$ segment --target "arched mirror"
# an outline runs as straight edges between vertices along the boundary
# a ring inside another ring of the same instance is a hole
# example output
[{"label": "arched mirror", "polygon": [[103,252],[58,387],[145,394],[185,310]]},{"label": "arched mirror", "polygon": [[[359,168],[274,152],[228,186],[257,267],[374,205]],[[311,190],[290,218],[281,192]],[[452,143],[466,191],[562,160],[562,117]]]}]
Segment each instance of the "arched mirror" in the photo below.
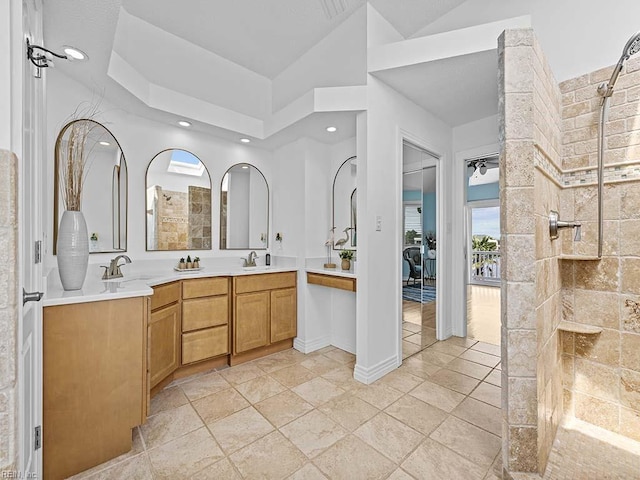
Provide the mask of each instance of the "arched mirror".
[{"label": "arched mirror", "polygon": [[168,149],[159,153],[152,159],[147,168],[146,179],[146,247],[148,251],[164,250],[211,250],[212,244],[211,213],[212,209],[211,196],[211,181],[208,170],[198,157],[188,151],[179,149]]},{"label": "arched mirror", "polygon": [[69,157],[71,150],[76,157],[80,153],[84,159],[82,163],[83,179],[80,209],[84,215],[88,229],[90,253],[121,252],[127,251],[127,166],[124,155],[118,142],[109,130],[98,122],[88,119],[77,119],[64,126],[58,135],[55,147],[55,168],[53,253],[56,254],[58,228],[64,207],[59,176],[66,166],[58,164]]},{"label": "arched mirror", "polygon": [[353,156],[344,161],[338,169],[335,176],[333,184],[333,226],[335,229],[334,238],[335,236],[334,250],[347,249],[355,250],[357,246],[357,192],[356,187],[357,165],[357,157]]},{"label": "arched mirror", "polygon": [[268,228],[269,194],[267,182],[263,174],[254,166],[247,164],[237,164],[228,169],[223,177],[221,187],[220,212],[220,249],[250,249],[255,250],[268,248]]}]

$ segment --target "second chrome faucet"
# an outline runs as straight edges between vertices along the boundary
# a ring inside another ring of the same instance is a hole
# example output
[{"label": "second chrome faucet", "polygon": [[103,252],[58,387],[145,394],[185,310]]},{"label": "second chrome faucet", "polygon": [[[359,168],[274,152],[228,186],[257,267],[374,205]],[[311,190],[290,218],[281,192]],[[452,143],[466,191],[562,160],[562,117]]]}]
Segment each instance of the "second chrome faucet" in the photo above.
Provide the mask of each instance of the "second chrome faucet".
[{"label": "second chrome faucet", "polygon": [[258,256],[255,251],[251,251],[246,259],[244,258],[243,257],[244,264],[243,262],[243,267],[255,267],[256,265],[256,260]]}]

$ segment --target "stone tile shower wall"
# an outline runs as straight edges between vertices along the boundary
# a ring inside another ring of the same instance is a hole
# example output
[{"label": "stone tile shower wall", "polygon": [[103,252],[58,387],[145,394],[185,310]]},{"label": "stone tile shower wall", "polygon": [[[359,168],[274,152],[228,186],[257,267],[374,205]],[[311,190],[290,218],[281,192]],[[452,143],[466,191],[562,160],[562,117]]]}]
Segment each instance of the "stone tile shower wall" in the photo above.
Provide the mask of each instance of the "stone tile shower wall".
[{"label": "stone tile shower wall", "polygon": [[[603,332],[598,335],[565,334],[563,338],[564,386],[565,413],[617,433],[640,440],[640,292],[640,59],[628,61],[616,85],[606,126],[605,155],[604,228],[603,258],[599,261],[563,261],[562,277],[563,319],[603,327]],[[566,234],[563,239],[563,254],[595,255],[597,251],[597,193],[596,188],[597,140],[600,98],[596,92],[598,84],[609,79],[612,71],[610,67],[563,82],[560,86],[563,96],[563,169],[562,216],[568,219],[574,218],[583,224],[583,240],[574,244]]]},{"label": "stone tile shower wall", "polygon": [[212,235],[211,226],[211,189],[202,187],[189,186],[188,197],[188,222],[189,227],[188,244],[188,249],[207,249],[211,248]]},{"label": "stone tile shower wall", "polygon": [[561,114],[561,92],[535,36],[533,40],[534,89],[534,139],[535,143],[534,162],[536,166],[534,184],[535,235],[536,315],[537,351],[536,364],[537,389],[538,453],[538,472],[544,473],[562,414],[562,368],[558,326],[561,319],[561,286],[560,265],[561,243],[550,239],[548,226],[549,211],[559,211],[561,187],[556,179],[561,160],[562,123]]},{"label": "stone tile shower wall", "polygon": [[16,300],[18,273],[15,267],[15,260],[18,256],[17,241],[17,158],[9,152],[0,150],[0,187],[0,433],[0,472],[9,474],[16,471],[17,451],[17,432],[18,412],[17,399],[18,393],[16,388],[18,307]]},{"label": "stone tile shower wall", "polygon": [[165,190],[157,186],[158,210],[156,231],[157,235],[157,249],[162,250],[186,250],[188,246],[188,193]]},{"label": "stone tile shower wall", "polygon": [[505,273],[502,285],[503,405],[503,465],[509,473],[544,471],[562,410],[561,368],[557,328],[561,316],[560,273],[559,263],[560,245],[550,241],[548,233],[548,210],[559,208],[560,186],[556,178],[561,159],[561,94],[532,30],[507,30],[500,39],[499,50],[501,80],[500,85],[503,112],[501,130],[503,141],[500,181],[502,248],[506,252]]}]

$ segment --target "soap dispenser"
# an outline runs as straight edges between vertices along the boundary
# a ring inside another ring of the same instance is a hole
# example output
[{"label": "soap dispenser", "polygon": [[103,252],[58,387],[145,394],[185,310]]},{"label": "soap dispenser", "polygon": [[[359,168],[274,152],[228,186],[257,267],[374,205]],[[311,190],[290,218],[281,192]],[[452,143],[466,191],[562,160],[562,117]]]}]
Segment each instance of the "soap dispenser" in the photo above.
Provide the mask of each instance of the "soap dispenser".
[{"label": "soap dispenser", "polygon": [[265,264],[266,266],[270,266],[271,264],[271,258],[270,251],[271,250],[267,249],[265,257]]}]

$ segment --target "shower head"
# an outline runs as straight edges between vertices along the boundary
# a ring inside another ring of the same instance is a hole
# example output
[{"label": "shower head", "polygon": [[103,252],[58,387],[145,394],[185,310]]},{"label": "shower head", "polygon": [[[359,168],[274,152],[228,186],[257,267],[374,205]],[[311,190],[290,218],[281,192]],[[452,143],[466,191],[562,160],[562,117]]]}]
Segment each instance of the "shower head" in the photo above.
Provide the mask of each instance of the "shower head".
[{"label": "shower head", "polygon": [[598,89],[598,93],[604,98],[610,97],[613,93],[613,88],[622,69],[626,61],[633,55],[640,51],[640,30],[630,38],[625,45],[621,56],[615,67],[609,82],[599,85]]},{"label": "shower head", "polygon": [[625,46],[623,50],[622,58],[626,60],[632,56],[640,51],[640,31],[639,31],[629,39]]}]

